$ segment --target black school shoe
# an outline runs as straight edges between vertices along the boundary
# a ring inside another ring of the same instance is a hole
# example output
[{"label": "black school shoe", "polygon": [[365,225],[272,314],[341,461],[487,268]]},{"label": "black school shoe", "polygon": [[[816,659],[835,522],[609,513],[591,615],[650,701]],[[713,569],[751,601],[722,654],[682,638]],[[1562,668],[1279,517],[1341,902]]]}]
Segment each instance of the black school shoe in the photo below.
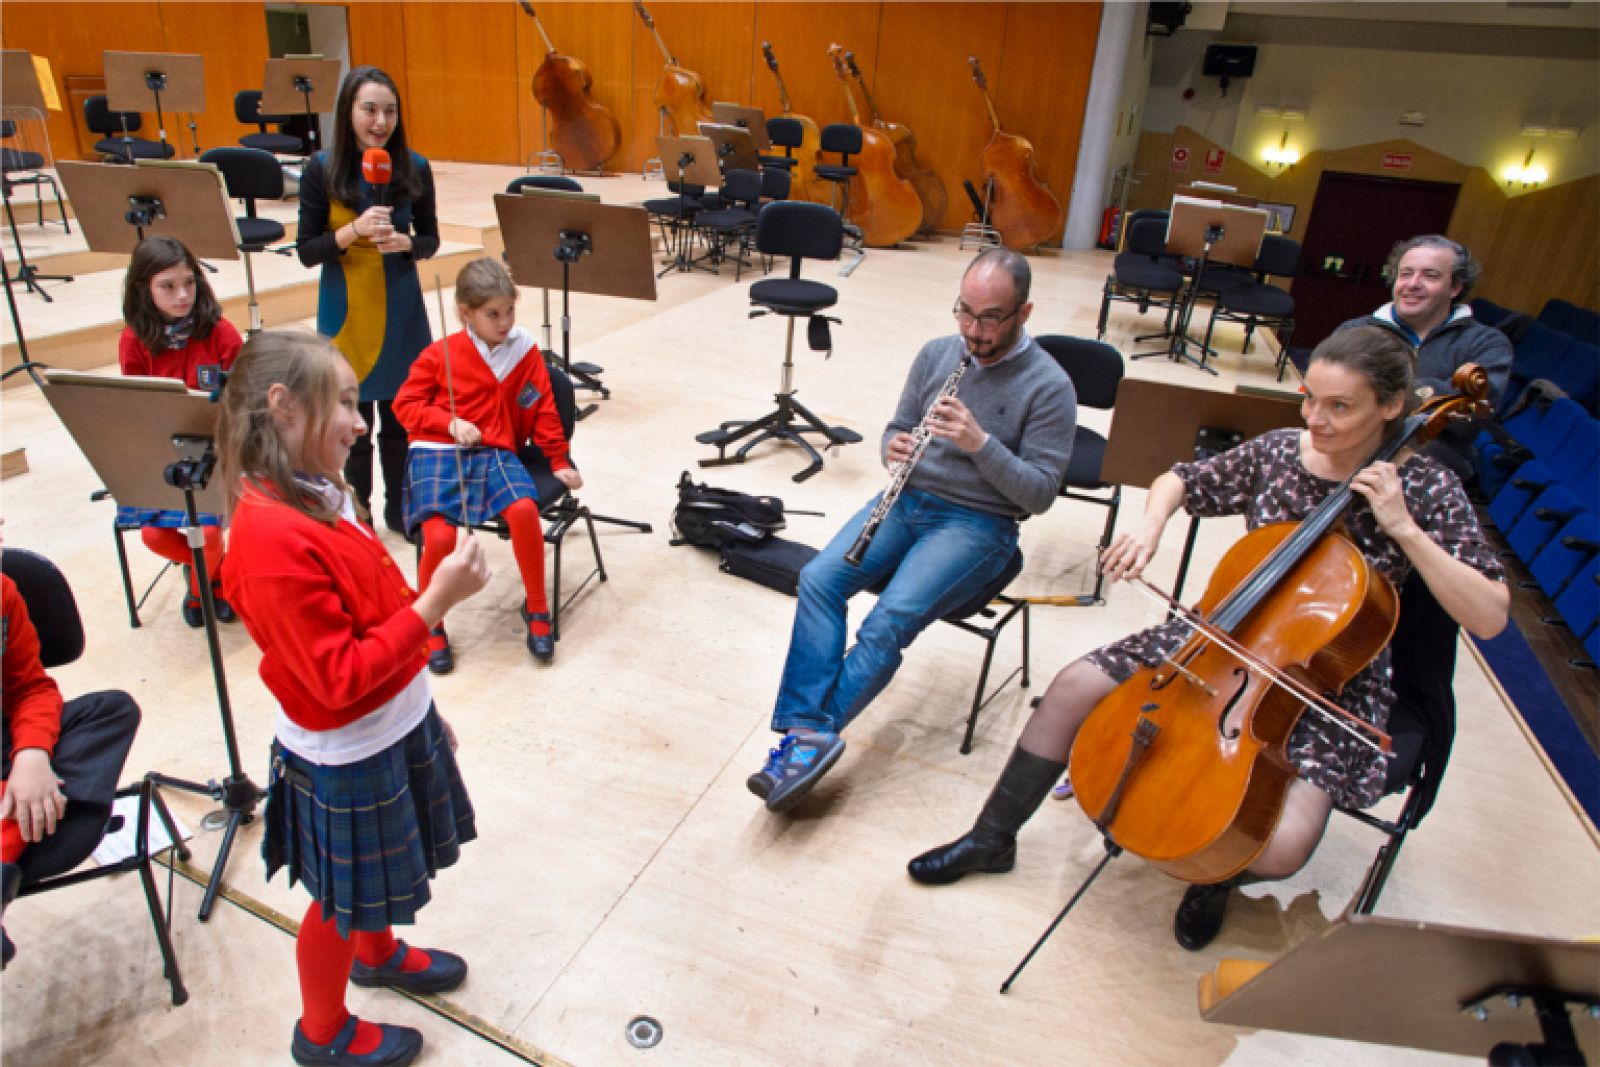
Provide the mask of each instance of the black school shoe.
[{"label": "black school shoe", "polygon": [[422,949],[430,958],[429,966],[421,971],[409,972],[400,969],[409,951],[406,943],[401,939],[394,955],[383,964],[375,967],[369,966],[356,959],[352,965],[350,980],[354,984],[365,987],[386,987],[413,993],[440,993],[452,991],[462,985],[467,973],[467,964],[460,956],[437,949]]},{"label": "black school shoe", "polygon": [[298,1022],[294,1028],[291,1051],[294,1061],[306,1067],[329,1065],[333,1067],[405,1067],[417,1058],[423,1047],[422,1035],[418,1030],[408,1027],[377,1023],[383,1034],[379,1046],[370,1052],[358,1055],[349,1052],[348,1047],[355,1035],[359,1020],[352,1014],[334,1039],[325,1045],[314,1044],[306,1038]]},{"label": "black school shoe", "polygon": [[1191,885],[1185,892],[1174,917],[1174,934],[1179,945],[1190,951],[1198,951],[1209,945],[1215,938],[1223,926],[1233,882],[1229,880],[1221,883]]},{"label": "black school shoe", "polygon": [[[427,664],[428,670],[432,673],[438,675],[450,673],[454,667],[453,653],[443,627],[437,627],[431,631]],[[435,640],[441,642],[438,647],[432,647]]]},{"label": "black school shoe", "polygon": [[[552,661],[555,651],[555,641],[552,631],[541,635],[536,635],[530,629],[527,636],[527,647],[534,658],[546,663]],[[519,609],[525,625],[537,621],[542,622],[549,626],[552,620],[548,612],[530,613],[525,604]]]}]

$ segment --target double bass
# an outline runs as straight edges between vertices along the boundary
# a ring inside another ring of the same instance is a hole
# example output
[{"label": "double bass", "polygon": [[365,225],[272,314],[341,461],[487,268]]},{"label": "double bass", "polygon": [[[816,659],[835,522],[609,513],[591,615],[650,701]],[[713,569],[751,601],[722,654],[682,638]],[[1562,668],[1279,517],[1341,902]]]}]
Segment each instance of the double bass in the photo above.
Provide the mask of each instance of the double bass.
[{"label": "double bass", "polygon": [[706,92],[703,82],[697,73],[681,66],[665,45],[650,15],[641,0],[635,0],[634,6],[644,23],[652,32],[665,60],[664,70],[654,92],[653,99],[658,108],[666,114],[673,136],[689,136],[698,134],[698,123],[712,121],[712,114],[705,100]]},{"label": "double bass", "polygon": [[[1284,749],[1302,713],[1317,714],[1379,751],[1389,751],[1388,736],[1323,696],[1338,691],[1385,648],[1397,623],[1398,594],[1336,526],[1354,494],[1349,478],[1300,522],[1264,525],[1245,535],[1224,555],[1196,609],[1175,607],[1194,632],[1160,667],[1139,669],[1094,708],[1075,737],[1069,775],[1085,812],[1114,843],[1191,883],[1217,883],[1247,869],[1266,846],[1279,821],[1289,785],[1298,773]],[[1474,364],[1463,364],[1452,380],[1460,395],[1435,396],[1391,435],[1367,463],[1395,460],[1405,446],[1432,438],[1449,420],[1487,414],[1487,374]]]},{"label": "double bass", "polygon": [[976,56],[968,56],[974,79],[983,94],[993,128],[992,136],[980,157],[980,167],[988,196],[989,224],[999,231],[1003,242],[1009,248],[1024,249],[1061,236],[1064,224],[1064,211],[1058,199],[1034,174],[1035,152],[1027,138],[1003,131],[988,91],[987,83]]},{"label": "double bass", "polygon": [[816,122],[808,116],[794,113],[770,41],[763,41],[762,49],[767,65],[776,79],[782,108],[781,117],[798,121],[802,129],[802,143],[796,150],[797,163],[791,173],[791,188],[790,199],[812,200],[827,203],[830,191],[822,187],[827,184],[816,179],[815,169],[820,141],[820,130]]},{"label": "double bass", "polygon": [[843,61],[843,49],[835,43],[828,48],[853,121],[860,129],[863,144],[860,152],[852,162],[858,173],[849,180],[850,219],[862,229],[864,244],[875,247],[891,247],[914,234],[921,224],[923,213],[922,203],[914,187],[895,172],[895,150],[886,134],[862,123],[849,84]]},{"label": "double bass", "polygon": [[852,52],[846,52],[845,57],[848,68],[856,79],[868,106],[873,125],[887,135],[894,147],[896,156],[895,167],[897,173],[912,184],[921,201],[923,210],[921,230],[934,231],[942,222],[948,206],[948,197],[944,184],[935,171],[916,158],[916,136],[907,125],[882,119]]},{"label": "double bass", "polygon": [[619,122],[611,111],[591,98],[592,76],[582,60],[560,54],[556,51],[531,3],[520,0],[522,8],[533,19],[546,48],[545,58],[533,77],[532,88],[536,101],[547,110],[553,125],[549,134],[553,146],[568,170],[598,170],[603,162],[615,152],[620,142]]}]

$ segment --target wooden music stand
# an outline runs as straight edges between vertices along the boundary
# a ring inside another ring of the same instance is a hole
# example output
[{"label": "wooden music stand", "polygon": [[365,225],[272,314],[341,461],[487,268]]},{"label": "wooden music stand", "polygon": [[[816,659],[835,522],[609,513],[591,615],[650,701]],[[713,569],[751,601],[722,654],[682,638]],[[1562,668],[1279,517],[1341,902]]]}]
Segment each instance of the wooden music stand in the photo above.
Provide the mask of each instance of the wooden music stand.
[{"label": "wooden music stand", "polygon": [[694,232],[687,208],[688,195],[682,187],[687,183],[707,189],[718,189],[721,183],[721,174],[715,144],[706,136],[660,136],[657,140],[659,158],[663,161],[664,174],[674,174],[678,185],[680,210],[675,226],[680,238],[675,253],[664,262],[658,278],[675,269],[686,272],[698,266],[709,272],[714,268],[696,262],[689,253]]},{"label": "wooden music stand", "polygon": [[562,368],[583,385],[609,398],[609,391],[599,380],[600,366],[571,363],[570,293],[574,288],[583,293],[654,301],[656,297],[648,215],[642,207],[604,204],[591,199],[541,195],[544,190],[524,189],[522,194],[496,194],[494,201],[512,277],[518,285],[548,289],[559,287],[562,293]]},{"label": "wooden music stand", "polygon": [[196,126],[192,115],[206,111],[203,56],[195,54],[152,53],[107,50],[103,54],[107,106],[114,111],[139,112],[153,97],[160,143],[167,145],[163,108],[190,113],[190,127],[195,155],[199,154]]},{"label": "wooden music stand", "polygon": [[[1144,379],[1124,378],[1119,387],[1102,468],[1102,480],[1146,489],[1175,463],[1195,459],[1195,442],[1202,428],[1230,430],[1247,439],[1273,429],[1302,426],[1298,402],[1290,398],[1215,391]],[[1180,598],[1196,540],[1200,518],[1192,515],[1172,594],[1174,599]]]},{"label": "wooden music stand", "polygon": [[736,126],[748,130],[757,152],[766,152],[772,147],[766,131],[766,119],[762,109],[725,102],[717,102],[712,105],[713,124]]},{"label": "wooden music stand", "polygon": [[1579,1051],[1593,1063],[1600,1055],[1600,1020],[1583,1011],[1568,1019],[1565,1005],[1600,1006],[1600,943],[1557,940],[1405,920],[1348,914],[1272,963],[1225,959],[1199,981],[1199,1007],[1205,1021],[1482,1057],[1503,1043],[1527,1046],[1544,1036],[1546,1058],[1500,1062],[1573,1063]]},{"label": "wooden music stand", "polygon": [[302,110],[308,122],[308,155],[318,151],[318,130],[315,114],[332,111],[335,106],[342,68],[341,61],[317,56],[292,56],[267,60],[264,70],[260,111],[265,114],[286,115]]},{"label": "wooden music stand", "polygon": [[[1131,357],[1136,359],[1165,353],[1173,362],[1185,361],[1213,375],[1217,373],[1207,362],[1214,351],[1188,335],[1189,322],[1208,266],[1218,262],[1248,269],[1254,265],[1265,233],[1268,213],[1259,209],[1232,205],[1216,201],[1174,196],[1169,217],[1166,250],[1169,254],[1197,259],[1198,263],[1168,350],[1164,353],[1145,353]],[[1198,359],[1189,354],[1190,345],[1197,347],[1201,353]]]},{"label": "wooden music stand", "polygon": [[742,126],[711,123],[699,123],[698,128],[701,134],[710,138],[715,146],[723,173],[737,169],[760,172],[761,162],[750,131]]},{"label": "wooden music stand", "polygon": [[138,160],[135,166],[63,161],[57,167],[91,251],[130,254],[144,235],[162,234],[182,241],[197,258],[235,260],[239,258],[237,229],[221,173],[212,165],[188,161]]}]

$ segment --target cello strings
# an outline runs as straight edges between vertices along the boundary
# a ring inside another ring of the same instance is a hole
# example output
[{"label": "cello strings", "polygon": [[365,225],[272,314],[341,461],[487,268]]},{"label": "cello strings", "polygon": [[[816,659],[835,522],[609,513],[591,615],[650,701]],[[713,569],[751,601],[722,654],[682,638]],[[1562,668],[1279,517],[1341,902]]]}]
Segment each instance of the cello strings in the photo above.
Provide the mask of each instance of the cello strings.
[{"label": "cello strings", "polygon": [[[1296,679],[1261,659],[1227,635],[1214,629],[1208,622],[1155,587],[1143,578],[1136,578],[1133,583],[1152,597],[1177,612],[1181,620],[1189,626],[1192,632],[1199,633],[1259,673],[1270,683],[1281,687],[1306,703],[1308,709],[1318,712],[1334,725],[1344,730],[1363,744],[1377,751],[1387,753],[1390,739],[1384,732],[1328,700]],[[1376,741],[1359,733],[1357,727],[1381,739]]]}]

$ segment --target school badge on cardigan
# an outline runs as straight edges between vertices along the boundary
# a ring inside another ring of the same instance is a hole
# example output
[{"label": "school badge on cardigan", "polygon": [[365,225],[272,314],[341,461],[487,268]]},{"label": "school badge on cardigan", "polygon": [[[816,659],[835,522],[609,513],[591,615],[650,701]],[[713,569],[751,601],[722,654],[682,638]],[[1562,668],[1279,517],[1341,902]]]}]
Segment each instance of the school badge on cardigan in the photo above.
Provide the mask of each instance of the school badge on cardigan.
[{"label": "school badge on cardigan", "polygon": [[531,382],[525,384],[519,394],[517,400],[518,406],[525,411],[533,408],[542,395]]}]

